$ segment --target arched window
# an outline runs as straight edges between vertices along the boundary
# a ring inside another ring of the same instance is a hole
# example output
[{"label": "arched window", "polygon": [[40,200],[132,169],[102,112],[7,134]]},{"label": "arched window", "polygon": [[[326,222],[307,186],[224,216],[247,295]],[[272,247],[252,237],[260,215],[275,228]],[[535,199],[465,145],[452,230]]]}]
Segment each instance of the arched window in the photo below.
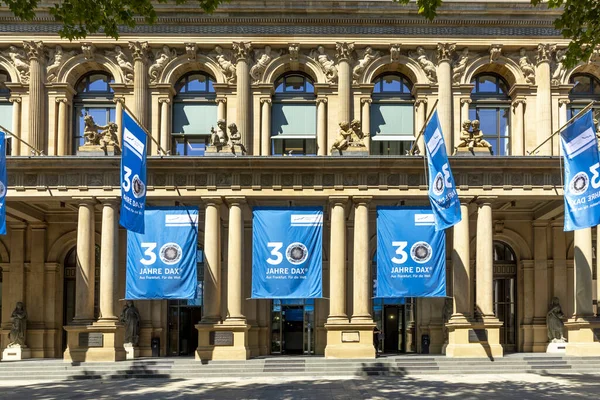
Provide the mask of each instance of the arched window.
[{"label": "arched window", "polygon": [[471,98],[472,102],[469,109],[469,119],[472,121],[479,120],[480,124],[480,128],[483,133],[483,139],[489,143],[492,147],[494,155],[510,155],[510,98],[508,95],[509,88],[506,82],[500,76],[488,73],[476,76],[472,82],[474,87],[471,93]]},{"label": "arched window", "polygon": [[74,110],[75,122],[73,142],[73,153],[77,154],[78,150],[85,142],[84,135],[85,125],[84,116],[90,115],[97,126],[105,126],[110,122],[115,122],[115,104],[113,103],[114,93],[111,84],[115,82],[113,78],[110,74],[103,72],[92,72],[82,77],[76,85],[76,94],[73,101],[74,105]]},{"label": "arched window", "polygon": [[314,86],[310,78],[300,73],[294,73],[280,77],[275,84],[275,93],[273,98],[271,127],[272,155],[289,155],[293,156],[316,155],[316,110]]},{"label": "arched window", "polygon": [[[571,101],[568,118],[570,119],[582,110],[588,104],[593,101],[600,101],[600,80],[594,76],[589,74],[575,74],[570,78],[570,82],[574,85],[569,94],[569,100]],[[600,111],[600,106],[593,107],[594,111]]]},{"label": "arched window", "polygon": [[509,246],[502,242],[498,241],[494,241],[493,246],[494,265],[493,302],[495,315],[503,324],[500,330],[500,342],[507,353],[516,351],[517,337],[517,306],[516,302],[517,260],[514,252]]},{"label": "arched window", "polygon": [[404,155],[409,151],[414,139],[414,99],[411,93],[412,84],[405,76],[398,74],[385,74],[375,79],[372,97],[370,130],[372,142],[370,152],[375,155]]},{"label": "arched window", "polygon": [[[10,89],[6,85],[6,83],[10,82],[10,76],[5,71],[0,71],[0,125],[7,129],[12,131],[12,104],[9,100],[10,96]],[[12,139],[8,137],[6,139],[6,153],[7,155],[11,154],[11,145]]]},{"label": "arched window", "polygon": [[214,79],[203,72],[194,72],[184,75],[175,85],[176,93],[173,104],[172,135],[173,142],[172,147],[177,155],[196,156],[203,156],[210,137],[211,127],[216,127],[217,117],[216,93],[214,87]]}]

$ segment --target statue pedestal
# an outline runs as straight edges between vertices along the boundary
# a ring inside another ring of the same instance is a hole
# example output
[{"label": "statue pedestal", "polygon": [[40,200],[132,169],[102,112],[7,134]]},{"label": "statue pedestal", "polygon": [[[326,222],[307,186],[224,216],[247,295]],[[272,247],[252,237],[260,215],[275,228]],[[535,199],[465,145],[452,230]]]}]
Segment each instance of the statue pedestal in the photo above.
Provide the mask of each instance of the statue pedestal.
[{"label": "statue pedestal", "polygon": [[343,150],[333,149],[332,148],[331,153],[332,156],[353,157],[362,157],[369,156],[369,150],[364,146],[350,146]]},{"label": "statue pedestal", "polygon": [[126,359],[126,353],[123,346],[124,338],[124,330],[122,326],[114,322],[110,322],[98,321],[91,325],[68,325],[63,327],[67,333],[67,348],[64,353],[64,362],[121,361]]},{"label": "statue pedestal", "polygon": [[78,156],[98,157],[109,156],[117,156],[121,154],[120,149],[117,148],[115,152],[115,146],[107,146],[106,153],[102,146],[98,145],[85,145],[79,147],[77,151]]},{"label": "statue pedestal", "polygon": [[11,347],[7,347],[3,352],[2,357],[2,361],[17,361],[31,358],[31,351],[27,346],[16,345]]},{"label": "statue pedestal", "polygon": [[139,358],[139,347],[134,347],[135,346],[131,343],[127,343],[123,345],[126,353],[126,360],[131,360]]},{"label": "statue pedestal", "polygon": [[368,359],[376,357],[373,337],[376,324],[368,321],[357,323],[350,323],[346,321],[340,322],[331,321],[325,324],[327,335],[327,344],[325,348],[325,358],[345,359],[360,358]]},{"label": "statue pedestal", "polygon": [[492,156],[492,155],[488,149],[484,147],[475,147],[474,146],[473,151],[468,150],[470,149],[466,147],[462,147],[455,149],[457,150],[455,154],[453,154],[453,156],[462,157],[474,157],[472,156],[481,157],[488,157]]},{"label": "statue pedestal", "polygon": [[228,145],[209,145],[205,150],[205,156],[216,157],[234,157],[238,156],[245,155],[241,145],[236,144],[232,146]]},{"label": "statue pedestal", "polygon": [[561,354],[565,354],[566,352],[566,347],[567,343],[565,342],[552,342],[548,344],[546,351],[546,353]]},{"label": "statue pedestal", "polygon": [[566,343],[566,355],[583,357],[588,356],[600,356],[600,319],[591,317],[589,318],[583,318],[571,319],[565,323],[565,327],[568,333],[568,343]]}]

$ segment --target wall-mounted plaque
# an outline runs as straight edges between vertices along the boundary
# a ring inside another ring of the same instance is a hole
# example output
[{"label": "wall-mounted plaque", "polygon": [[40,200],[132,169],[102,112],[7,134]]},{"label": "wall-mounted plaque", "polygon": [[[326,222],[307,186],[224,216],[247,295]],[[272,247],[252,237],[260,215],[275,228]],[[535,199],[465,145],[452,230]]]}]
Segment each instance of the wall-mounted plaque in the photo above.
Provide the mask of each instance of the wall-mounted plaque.
[{"label": "wall-mounted plaque", "polygon": [[472,343],[487,342],[488,340],[487,330],[485,329],[472,329],[468,331],[468,335],[469,343]]},{"label": "wall-mounted plaque", "polygon": [[103,347],[103,333],[99,332],[83,332],[79,334],[79,347]]},{"label": "wall-mounted plaque", "polygon": [[211,331],[209,335],[209,341],[210,345],[219,346],[233,346],[233,331]]},{"label": "wall-mounted plaque", "polygon": [[360,333],[357,331],[342,331],[342,342],[360,342]]}]

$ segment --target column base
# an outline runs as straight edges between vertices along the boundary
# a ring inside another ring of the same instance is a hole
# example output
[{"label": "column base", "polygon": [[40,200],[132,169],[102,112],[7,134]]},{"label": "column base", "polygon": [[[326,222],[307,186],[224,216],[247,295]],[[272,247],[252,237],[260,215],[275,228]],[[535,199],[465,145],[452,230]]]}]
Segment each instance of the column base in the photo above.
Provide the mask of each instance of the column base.
[{"label": "column base", "polygon": [[364,323],[326,323],[325,328],[327,332],[327,343],[325,349],[325,358],[357,359],[362,358],[375,358],[376,354],[373,342],[373,332],[376,325],[372,322]]},{"label": "column base", "polygon": [[565,327],[568,333],[568,342],[566,345],[566,355],[583,357],[588,356],[600,356],[600,319],[596,318],[578,318],[576,319],[572,319],[565,323]]},{"label": "column base", "polygon": [[199,361],[218,360],[247,360],[250,356],[250,351],[248,345],[248,333],[251,326],[244,324],[234,325],[233,323],[223,324],[200,323],[195,326],[198,331],[198,347],[195,354],[195,359]]},{"label": "column base", "polygon": [[446,327],[448,330],[448,344],[445,350],[447,357],[458,358],[486,358],[493,359],[503,357],[503,349],[499,342],[499,333],[502,323],[495,319],[489,319],[475,322],[462,318],[451,318]]},{"label": "column base", "polygon": [[90,325],[68,325],[63,327],[67,333],[67,348],[64,353],[64,362],[99,362],[122,361],[126,359],[126,353],[123,346],[124,336],[123,327],[113,322],[105,322],[101,321]]}]

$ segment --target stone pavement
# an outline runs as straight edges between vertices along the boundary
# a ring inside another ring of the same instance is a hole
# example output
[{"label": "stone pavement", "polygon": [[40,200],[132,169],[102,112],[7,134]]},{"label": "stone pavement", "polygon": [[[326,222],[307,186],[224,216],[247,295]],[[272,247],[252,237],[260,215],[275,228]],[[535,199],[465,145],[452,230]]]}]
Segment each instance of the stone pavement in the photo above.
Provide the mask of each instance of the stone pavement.
[{"label": "stone pavement", "polygon": [[222,379],[182,380],[140,379],[112,380],[87,380],[62,382],[30,381],[22,383],[0,382],[0,399],[34,399],[38,400],[61,399],[117,399],[121,400],[154,399],[209,399],[222,400],[226,399],[245,400],[305,400],[412,399],[458,399],[462,400],[479,399],[493,400],[498,399],[561,399],[591,399],[600,397],[600,374],[528,374],[478,375],[437,375],[412,377],[322,378],[316,377],[309,379],[279,378],[267,379],[263,378],[241,379],[233,382]]}]

